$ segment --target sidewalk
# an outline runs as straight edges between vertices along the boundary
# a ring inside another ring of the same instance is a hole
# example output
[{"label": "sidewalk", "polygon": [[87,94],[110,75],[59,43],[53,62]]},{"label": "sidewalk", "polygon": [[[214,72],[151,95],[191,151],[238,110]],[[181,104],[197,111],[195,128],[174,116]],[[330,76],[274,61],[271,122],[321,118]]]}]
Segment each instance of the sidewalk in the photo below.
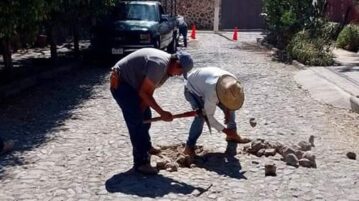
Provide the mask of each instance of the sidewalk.
[{"label": "sidewalk", "polygon": [[349,109],[358,113],[359,113],[359,53],[355,53],[340,49],[334,49],[333,52],[336,62],[340,66],[320,67],[310,67],[305,70],[298,73],[295,78],[304,88],[308,90],[315,99],[340,108]]}]

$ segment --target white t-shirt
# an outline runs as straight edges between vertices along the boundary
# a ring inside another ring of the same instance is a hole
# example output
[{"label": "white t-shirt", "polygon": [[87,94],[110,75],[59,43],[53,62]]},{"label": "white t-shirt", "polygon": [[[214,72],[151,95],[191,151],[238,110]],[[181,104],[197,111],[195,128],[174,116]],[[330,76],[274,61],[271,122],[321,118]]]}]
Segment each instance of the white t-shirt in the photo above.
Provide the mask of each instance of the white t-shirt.
[{"label": "white t-shirt", "polygon": [[189,73],[187,76],[187,81],[186,86],[189,91],[201,97],[204,102],[204,111],[206,114],[210,124],[214,128],[219,131],[222,131],[225,127],[213,117],[216,109],[216,107],[219,102],[216,91],[216,85],[219,78],[223,75],[230,75],[235,77],[233,74],[217,67],[205,67],[203,68],[198,68],[191,71]]}]

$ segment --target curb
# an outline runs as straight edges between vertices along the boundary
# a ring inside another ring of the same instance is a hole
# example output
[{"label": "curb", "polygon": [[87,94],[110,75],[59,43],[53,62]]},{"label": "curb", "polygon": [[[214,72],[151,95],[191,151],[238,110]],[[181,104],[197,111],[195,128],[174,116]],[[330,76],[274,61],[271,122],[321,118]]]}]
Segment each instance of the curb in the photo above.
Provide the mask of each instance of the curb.
[{"label": "curb", "polygon": [[77,61],[63,66],[56,67],[50,70],[43,72],[42,72],[37,75],[31,76],[6,85],[0,87],[0,102],[9,97],[14,96],[28,89],[37,85],[42,81],[52,79],[59,75],[70,71],[75,68],[80,66],[81,62]]},{"label": "curb", "polygon": [[304,70],[309,68],[305,65],[296,60],[293,60],[292,63],[294,66],[301,70]]},{"label": "curb", "polygon": [[352,96],[350,99],[350,103],[351,107],[354,112],[359,113],[359,96]]},{"label": "curb", "polygon": [[[357,96],[352,95],[348,93],[351,96],[349,100],[351,108],[352,111],[358,113],[359,113],[359,95]],[[272,51],[276,51],[277,50],[276,48],[269,44],[264,43],[263,40],[258,38],[257,41],[257,45],[261,46],[259,47],[264,47]],[[292,63],[292,65],[296,67],[296,68],[301,70],[305,70],[309,69],[307,66],[301,63],[296,60],[293,60]],[[342,88],[331,81],[326,79],[326,80],[340,88],[343,92],[344,90]],[[339,75],[337,74],[337,76],[341,76]],[[325,79],[324,77],[323,79]],[[344,92],[346,93],[348,92]]]}]

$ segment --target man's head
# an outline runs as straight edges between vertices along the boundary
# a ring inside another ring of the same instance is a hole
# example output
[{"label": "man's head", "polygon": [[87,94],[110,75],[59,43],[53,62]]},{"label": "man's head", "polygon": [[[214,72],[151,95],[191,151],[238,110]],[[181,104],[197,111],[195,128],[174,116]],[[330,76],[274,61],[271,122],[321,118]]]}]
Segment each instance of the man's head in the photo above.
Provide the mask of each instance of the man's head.
[{"label": "man's head", "polygon": [[189,53],[182,51],[178,51],[178,52],[172,55],[168,69],[168,74],[171,76],[181,75],[183,74],[186,79],[187,74],[193,67],[193,61],[191,56]]},{"label": "man's head", "polygon": [[244,92],[240,82],[235,78],[229,75],[224,75],[219,78],[216,86],[216,90],[219,101],[223,105],[230,110],[233,111],[240,109],[242,107],[244,100]]}]

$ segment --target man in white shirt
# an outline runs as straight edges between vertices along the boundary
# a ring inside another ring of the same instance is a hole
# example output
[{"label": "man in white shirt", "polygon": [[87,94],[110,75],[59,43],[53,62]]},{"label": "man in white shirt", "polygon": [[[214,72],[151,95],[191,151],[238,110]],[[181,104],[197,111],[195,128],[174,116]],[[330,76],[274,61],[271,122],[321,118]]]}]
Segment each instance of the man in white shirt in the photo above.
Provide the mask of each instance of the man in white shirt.
[{"label": "man in white shirt", "polygon": [[[251,141],[246,138],[241,138],[237,133],[237,128],[235,120],[235,115],[234,111],[239,109],[242,107],[244,100],[244,94],[243,89],[240,83],[234,75],[222,69],[215,67],[206,67],[204,68],[199,68],[191,71],[187,76],[187,82],[185,88],[185,98],[191,105],[193,109],[202,109],[202,110],[207,118],[210,126],[215,128],[216,130],[226,133],[226,141],[233,141],[239,143],[247,143]],[[195,154],[194,149],[196,143],[202,132],[205,119],[197,115],[192,123],[189,133],[189,135],[184,152],[184,154],[193,156]],[[217,106],[225,113],[225,122],[227,128],[214,118],[214,114]]]}]

